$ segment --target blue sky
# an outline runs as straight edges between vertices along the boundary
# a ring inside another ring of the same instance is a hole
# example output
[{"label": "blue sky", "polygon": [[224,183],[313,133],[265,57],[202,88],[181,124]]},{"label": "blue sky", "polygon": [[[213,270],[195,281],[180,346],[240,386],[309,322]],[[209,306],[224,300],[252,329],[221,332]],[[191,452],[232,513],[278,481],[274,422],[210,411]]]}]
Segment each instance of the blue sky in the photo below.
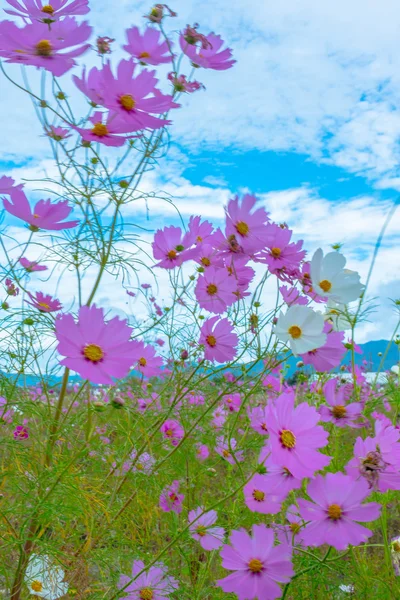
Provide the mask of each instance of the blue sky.
[{"label": "blue sky", "polygon": [[[178,0],[170,5],[178,13],[178,18],[168,22],[166,28],[177,30],[189,23],[199,22],[202,31],[220,33],[233,49],[237,64],[227,72],[197,71],[196,76],[208,89],[182,99],[182,108],[173,115],[171,152],[158,171],[149,174],[144,184],[145,190],[156,189],[171,195],[185,218],[194,212],[220,223],[223,216],[223,205],[233,194],[248,191],[257,194],[276,220],[286,221],[312,253],[320,245],[327,251],[332,243],[343,242],[349,268],[358,269],[365,278],[376,239],[390,206],[400,190],[399,147],[400,125],[400,56],[397,52],[400,14],[400,7],[396,0],[359,0],[318,3],[313,0],[287,0],[283,3],[250,3],[246,0],[202,0]],[[0,148],[0,172],[34,179],[53,167],[48,148],[26,98],[1,79],[2,144]],[[400,217],[398,213],[390,224],[371,284],[371,295],[379,297],[381,314],[390,306],[384,296],[400,297],[400,279],[398,266],[400,259]],[[143,15],[151,8],[151,3],[122,0],[111,8],[108,0],[95,0],[89,18],[99,35],[108,35],[122,42],[124,26],[144,24]],[[176,221],[176,213],[161,201],[150,202],[150,220],[146,219],[145,207],[135,205],[135,220],[153,230]],[[378,315],[374,323],[364,324],[360,331],[360,341],[389,337],[395,322],[394,314],[385,312],[385,319]],[[102,299],[123,310],[126,306],[104,289]],[[63,84],[72,93],[68,75]],[[0,8],[7,6],[5,0],[0,0]],[[160,80],[167,71],[160,69]]]}]

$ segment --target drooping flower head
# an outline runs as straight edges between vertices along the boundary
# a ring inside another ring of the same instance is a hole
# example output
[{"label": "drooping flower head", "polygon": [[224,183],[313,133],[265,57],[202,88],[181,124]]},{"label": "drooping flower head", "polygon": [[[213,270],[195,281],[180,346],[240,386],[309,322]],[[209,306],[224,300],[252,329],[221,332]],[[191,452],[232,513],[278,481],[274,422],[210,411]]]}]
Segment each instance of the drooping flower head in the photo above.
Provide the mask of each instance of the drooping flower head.
[{"label": "drooping flower head", "polygon": [[345,550],[349,544],[356,546],[366,541],[374,532],[360,525],[356,521],[367,522],[375,520],[379,517],[381,506],[375,502],[364,504],[360,503],[370,495],[370,489],[367,482],[363,479],[355,480],[342,473],[329,473],[325,477],[318,476],[309,483],[307,492],[312,501],[302,499],[298,500],[301,516],[307,523],[302,532],[303,545],[318,546],[325,544],[331,545],[338,550]]},{"label": "drooping flower head", "polygon": [[174,87],[174,91],[178,93],[182,93],[184,92],[188,93],[192,93],[199,90],[205,87],[203,84],[197,81],[188,81],[185,75],[181,74],[182,75],[177,75],[176,73],[172,72],[168,74],[168,79]]},{"label": "drooping flower head", "polygon": [[30,299],[30,303],[27,299],[26,302],[41,312],[48,313],[58,311],[62,309],[62,306],[58,299],[54,299],[49,295],[43,294],[42,292],[38,292],[34,295],[28,293]]},{"label": "drooping flower head", "polygon": [[126,30],[126,34],[128,43],[122,47],[135,59],[142,64],[155,65],[171,62],[172,58],[171,50],[172,42],[167,43],[167,41],[161,38],[161,32],[151,27],[147,27],[142,35],[139,28],[135,26]]},{"label": "drooping flower head", "polygon": [[217,514],[215,510],[208,511],[203,515],[204,509],[201,507],[190,511],[188,516],[188,520],[191,524],[189,528],[192,537],[199,542],[203,549],[208,551],[215,550],[221,547],[223,544],[225,533],[224,529],[221,527],[213,527],[217,519]]},{"label": "drooping flower head", "polygon": [[14,189],[10,194],[11,201],[3,198],[4,209],[11,214],[29,224],[31,231],[48,230],[61,230],[75,227],[79,221],[62,221],[71,214],[72,209],[66,201],[52,203],[49,199],[45,200],[41,200],[35,204],[33,211],[31,209],[26,195],[20,190]]},{"label": "drooping flower head", "polygon": [[105,384],[113,384],[112,376],[119,379],[127,376],[135,360],[137,350],[133,342],[129,341],[132,331],[125,322],[116,317],[105,323],[103,310],[94,305],[90,307],[84,306],[80,308],[77,324],[71,314],[60,315],[56,320],[55,327],[56,337],[59,343],[57,349],[60,354],[66,357],[59,363],[75,371],[84,378],[94,383]]},{"label": "drooping flower head", "polygon": [[252,526],[252,537],[243,529],[232,532],[230,539],[231,545],[225,545],[220,552],[223,567],[234,572],[223,579],[216,581],[225,593],[235,593],[240,600],[273,600],[282,596],[282,590],[278,583],[288,583],[294,573],[291,560],[291,547],[287,544],[283,543],[278,546],[274,546],[274,532],[264,524]]},{"label": "drooping flower head", "polygon": [[157,563],[139,575],[145,568],[145,564],[140,560],[134,560],[132,571],[132,576],[121,575],[118,586],[122,593],[127,595],[120,596],[121,600],[168,600],[170,596],[178,587],[178,583],[174,578],[167,574],[167,569],[163,563]]},{"label": "drooping flower head", "polygon": [[236,61],[232,59],[232,51],[228,48],[221,50],[224,42],[220,36],[219,36],[212,33],[207,36],[203,36],[207,42],[207,46],[203,41],[199,47],[196,43],[189,43],[187,39],[188,36],[181,34],[179,40],[180,46],[182,50],[188,57],[191,61],[193,66],[217,70],[226,70],[232,67]]},{"label": "drooping flower head", "polygon": [[238,337],[235,332],[232,325],[227,318],[221,319],[217,316],[205,321],[201,329],[201,333],[199,343],[204,345],[204,355],[206,360],[214,361],[222,363],[231,361],[236,355],[236,349],[238,342]]},{"label": "drooping flower head", "polygon": [[0,22],[0,56],[4,57],[8,63],[18,63],[30,65],[50,71],[54,76],[59,77],[66,73],[76,64],[74,59],[87,51],[91,44],[85,43],[91,35],[92,28],[85,22],[78,24],[73,17],[68,17],[63,20],[52,24],[51,29],[44,28],[43,24],[36,22],[29,24],[22,28],[18,28],[13,22],[7,21]]}]

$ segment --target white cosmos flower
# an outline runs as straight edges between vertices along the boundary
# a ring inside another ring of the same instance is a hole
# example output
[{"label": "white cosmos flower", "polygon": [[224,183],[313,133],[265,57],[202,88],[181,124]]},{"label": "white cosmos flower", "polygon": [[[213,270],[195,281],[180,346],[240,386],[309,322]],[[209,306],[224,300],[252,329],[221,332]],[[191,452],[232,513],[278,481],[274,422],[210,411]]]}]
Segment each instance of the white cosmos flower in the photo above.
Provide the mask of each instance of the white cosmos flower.
[{"label": "white cosmos flower", "polygon": [[351,327],[345,315],[346,305],[337,303],[330,299],[329,299],[326,306],[326,311],[324,315],[324,319],[331,321],[333,329],[340,332],[345,331],[350,329]]},{"label": "white cosmos flower", "polygon": [[294,355],[302,354],[318,348],[325,344],[327,337],[325,333],[323,333],[324,319],[321,313],[316,313],[312,308],[300,305],[293,305],[287,311],[285,315],[281,312],[274,331],[277,337],[284,342],[289,342],[291,348]]},{"label": "white cosmos flower", "polygon": [[359,298],[364,288],[360,281],[360,277],[358,273],[344,268],[346,263],[346,258],[340,253],[336,251],[328,253],[324,258],[322,249],[319,248],[314,254],[311,260],[310,271],[313,291],[320,296],[331,299],[340,304],[346,304]]},{"label": "white cosmos flower", "polygon": [[55,566],[50,557],[46,555],[40,556],[32,554],[29,561],[25,576],[25,583],[28,587],[29,591],[31,595],[49,600],[56,600],[66,594],[68,590],[68,583],[64,582],[64,572],[59,566]]}]

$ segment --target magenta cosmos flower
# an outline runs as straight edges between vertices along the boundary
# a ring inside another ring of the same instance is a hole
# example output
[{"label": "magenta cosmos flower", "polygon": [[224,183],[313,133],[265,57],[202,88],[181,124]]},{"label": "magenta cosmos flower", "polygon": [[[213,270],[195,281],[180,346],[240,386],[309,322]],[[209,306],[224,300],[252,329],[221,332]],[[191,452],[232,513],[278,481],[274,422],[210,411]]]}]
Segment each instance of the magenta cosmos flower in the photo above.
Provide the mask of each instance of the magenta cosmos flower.
[{"label": "magenta cosmos flower", "polygon": [[317,450],[328,445],[328,433],[322,427],[317,425],[320,419],[319,415],[316,409],[303,402],[294,407],[294,392],[287,392],[268,405],[269,411],[267,422],[270,435],[269,442],[272,460],[276,465],[284,467],[295,477],[299,479],[313,476],[315,472],[322,469],[330,463],[330,457],[322,454]]},{"label": "magenta cosmos flower", "polygon": [[271,272],[277,275],[282,271],[292,271],[298,268],[305,256],[306,252],[301,249],[303,242],[290,243],[293,232],[287,228],[283,228],[274,223],[269,223],[267,229],[268,241],[266,250],[261,253],[257,258],[257,262],[262,262],[267,264]]},{"label": "magenta cosmos flower", "polygon": [[323,405],[319,408],[320,418],[322,422],[332,422],[339,427],[346,427],[344,426],[357,427],[355,421],[361,416],[362,408],[361,403],[353,403],[347,404],[346,399],[346,392],[345,388],[337,386],[337,379],[331,379],[324,385],[323,392],[327,405]]},{"label": "magenta cosmos flower", "polygon": [[179,39],[180,45],[182,50],[191,61],[193,66],[217,70],[226,70],[232,67],[236,61],[232,59],[232,52],[229,48],[222,50],[221,49],[224,43],[221,37],[212,33],[205,37],[208,43],[206,48],[204,43],[199,47],[187,41],[187,36],[181,35]]},{"label": "magenta cosmos flower", "polygon": [[51,203],[50,199],[40,201],[36,203],[32,212],[27,197],[21,190],[15,189],[10,195],[11,201],[3,198],[4,209],[14,216],[28,223],[31,230],[35,232],[41,230],[60,230],[74,228],[78,223],[78,221],[62,221],[69,216],[72,210],[68,205],[67,201],[63,201],[55,203]]},{"label": "magenta cosmos flower", "polygon": [[378,419],[375,423],[375,438],[368,437],[364,440],[360,437],[357,438],[354,447],[354,456],[346,466],[346,471],[349,476],[356,480],[363,478],[367,481],[370,487],[381,492],[385,492],[390,489],[400,490],[400,430],[391,425],[387,425]]},{"label": "magenta cosmos flower", "polygon": [[56,337],[59,343],[57,351],[66,358],[59,363],[75,371],[85,379],[97,384],[113,384],[112,377],[122,378],[128,375],[136,355],[136,349],[133,342],[129,341],[132,331],[125,322],[116,317],[105,323],[103,310],[94,305],[90,307],[84,306],[79,309],[78,323],[75,323],[73,316],[69,314],[60,315],[56,320],[55,327]]},{"label": "magenta cosmos flower", "polygon": [[271,481],[264,475],[259,474],[255,474],[249,482],[243,488],[246,506],[253,512],[265,514],[276,514],[280,512],[282,503],[285,497],[279,487],[279,481],[275,486],[271,485]]},{"label": "magenta cosmos flower", "polygon": [[232,532],[230,539],[231,546],[226,544],[220,552],[223,567],[236,572],[216,582],[226,593],[235,593],[239,600],[273,600],[280,597],[282,593],[279,583],[288,583],[294,574],[291,559],[291,547],[287,544],[274,545],[274,532],[263,524],[252,526],[252,537],[243,529]]},{"label": "magenta cosmos flower", "polygon": [[58,299],[53,299],[50,295],[46,295],[41,292],[37,292],[34,297],[32,294],[28,293],[29,297],[31,301],[29,303],[28,299],[26,302],[41,312],[45,312],[47,313],[57,311],[62,309],[62,306]]},{"label": "magenta cosmos flower", "polygon": [[3,176],[1,177],[0,178],[0,193],[3,193],[8,195],[12,193],[12,191],[16,189],[20,190],[23,188],[23,184],[15,185],[15,180],[12,178],[7,176]]},{"label": "magenta cosmos flower", "polygon": [[46,136],[52,139],[57,142],[68,138],[71,137],[69,130],[61,127],[58,127],[51,125],[49,127],[45,129],[46,133]]},{"label": "magenta cosmos flower", "polygon": [[221,314],[230,306],[238,300],[234,293],[237,288],[234,278],[227,277],[225,269],[210,267],[203,275],[199,276],[195,290],[195,295],[200,307],[205,309],[212,313]]},{"label": "magenta cosmos flower", "polygon": [[110,147],[119,147],[124,145],[126,141],[135,136],[120,135],[122,134],[126,134],[132,131],[130,126],[118,120],[113,112],[106,115],[97,110],[89,119],[93,126],[89,129],[73,126],[73,127],[81,136],[86,143],[97,142]]},{"label": "magenta cosmos flower", "polygon": [[216,439],[217,445],[215,451],[225,460],[234,466],[237,462],[241,462],[244,460],[243,455],[243,450],[235,451],[237,444],[237,439],[231,438],[228,443],[222,436]]},{"label": "magenta cosmos flower", "polygon": [[48,269],[48,267],[44,265],[40,265],[37,261],[31,261],[24,257],[20,257],[19,262],[24,269],[28,272],[37,272],[44,271]]},{"label": "magenta cosmos flower", "polygon": [[172,446],[177,446],[182,438],[184,437],[184,430],[181,424],[177,421],[170,419],[163,423],[160,429],[161,433],[162,433],[164,438],[171,442]]},{"label": "magenta cosmos flower", "polygon": [[196,458],[201,461],[201,462],[206,460],[209,456],[210,452],[206,444],[197,443],[195,446],[196,448]]},{"label": "magenta cosmos flower", "polygon": [[267,471],[264,477],[268,480],[270,489],[278,488],[283,498],[286,498],[290,491],[301,488],[302,480],[295,477],[293,475],[287,468],[275,464],[271,455],[270,449],[268,443],[260,450],[259,463],[265,467]]},{"label": "magenta cosmos flower", "polygon": [[206,360],[215,361],[221,363],[231,361],[236,356],[238,340],[238,336],[234,332],[234,328],[228,319],[221,319],[217,316],[205,321],[201,329],[199,344],[204,345],[204,355]]},{"label": "magenta cosmos flower", "polygon": [[248,415],[250,419],[250,426],[258,433],[262,435],[268,435],[268,428],[267,424],[268,412],[266,408],[262,406],[258,406],[253,408],[248,411]]},{"label": "magenta cosmos flower", "polygon": [[235,238],[243,250],[247,255],[263,249],[267,244],[269,237],[267,223],[269,220],[268,213],[261,207],[252,212],[257,200],[253,195],[245,194],[240,202],[238,197],[230,200],[226,209],[226,227],[225,231],[227,240]]},{"label": "magenta cosmos flower", "polygon": [[181,229],[178,227],[170,226],[163,229],[164,230],[159,230],[155,233],[154,240],[152,244],[153,255],[155,259],[159,261],[155,266],[167,269],[172,269],[183,264],[184,262],[193,258],[197,255],[198,250],[194,249],[188,249],[186,242]]},{"label": "magenta cosmos flower", "polygon": [[172,72],[168,74],[168,79],[174,87],[174,91],[178,93],[182,93],[184,92],[188,93],[192,93],[200,89],[204,89],[204,85],[197,81],[188,81],[185,75],[182,74],[178,76],[176,73]]},{"label": "magenta cosmos flower", "polygon": [[143,342],[135,340],[132,342],[133,362],[133,367],[146,377],[151,377],[159,375],[161,366],[163,365],[163,359],[156,355],[155,348],[149,344],[147,345]]},{"label": "magenta cosmos flower", "polygon": [[[44,28],[43,24],[35,22],[27,25],[23,28],[18,28],[13,22],[7,21],[0,22],[0,56],[4,57],[8,63],[20,63],[35,66],[49,71],[56,77],[62,76],[76,64],[74,58],[81,56],[91,45],[85,43],[91,35],[92,28],[86,22],[78,24],[74,18],[68,17],[63,20],[52,24],[51,29]],[[69,47],[76,47],[66,52]]]},{"label": "magenta cosmos flower", "polygon": [[24,440],[29,438],[29,432],[27,428],[23,426],[19,425],[15,429],[13,433],[14,439],[19,440]]},{"label": "magenta cosmos flower", "polygon": [[203,514],[204,510],[202,507],[189,511],[188,520],[191,525],[189,528],[192,538],[199,542],[203,549],[207,551],[211,551],[220,548],[223,544],[225,534],[225,530],[221,527],[213,527],[217,519],[217,514],[215,510],[212,510]]},{"label": "magenta cosmos flower", "polygon": [[167,600],[170,596],[178,587],[178,582],[172,577],[168,575],[165,567],[162,563],[158,563],[139,575],[139,573],[145,569],[144,563],[140,560],[134,560],[132,571],[132,576],[121,575],[118,586],[122,593],[126,593],[126,596],[120,596],[121,600]]},{"label": "magenta cosmos flower", "polygon": [[14,10],[4,9],[7,14],[22,17],[25,21],[26,19],[35,20],[48,24],[52,23],[63,17],[77,15],[84,15],[90,12],[88,4],[88,0],[50,0],[51,4],[45,0],[6,0],[8,4],[14,8]]},{"label": "magenta cosmos flower", "polygon": [[356,481],[342,473],[328,473],[325,477],[319,475],[309,483],[307,493],[313,502],[302,499],[298,500],[301,517],[308,523],[302,531],[302,540],[304,545],[317,546],[328,544],[339,550],[344,550],[349,545],[356,546],[366,541],[374,532],[360,525],[356,521],[367,522],[376,520],[379,516],[381,506],[375,502],[362,505],[361,502],[371,493],[368,483],[362,479]]},{"label": "magenta cosmos flower", "polygon": [[156,65],[171,62],[172,58],[170,48],[173,43],[165,41],[161,37],[161,32],[150,27],[146,28],[143,34],[141,34],[138,27],[134,26],[126,31],[128,43],[122,47],[134,58],[138,60],[142,64]]},{"label": "magenta cosmos flower", "polygon": [[343,344],[344,333],[334,331],[330,323],[326,322],[323,331],[326,335],[326,341],[324,345],[308,352],[300,355],[304,364],[312,364],[317,372],[323,372],[330,371],[340,365],[341,362],[347,350],[346,349]]},{"label": "magenta cosmos flower", "polygon": [[174,480],[171,485],[165,488],[160,496],[159,503],[160,508],[165,512],[174,512],[180,514],[183,508],[182,503],[183,503],[184,495],[178,493],[180,483],[178,480]]}]

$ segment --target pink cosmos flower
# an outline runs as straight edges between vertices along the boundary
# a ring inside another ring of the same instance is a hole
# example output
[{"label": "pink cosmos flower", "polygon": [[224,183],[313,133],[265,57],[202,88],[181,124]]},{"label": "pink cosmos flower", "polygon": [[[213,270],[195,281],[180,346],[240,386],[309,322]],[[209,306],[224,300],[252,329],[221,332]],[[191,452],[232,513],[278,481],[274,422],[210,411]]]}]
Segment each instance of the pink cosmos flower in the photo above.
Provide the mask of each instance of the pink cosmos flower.
[{"label": "pink cosmos flower", "polygon": [[136,59],[142,64],[156,65],[171,62],[172,58],[171,51],[172,42],[169,43],[161,38],[161,32],[150,27],[146,28],[143,34],[141,34],[138,27],[134,26],[126,31],[128,43],[122,47],[127,51],[132,57]]},{"label": "pink cosmos flower", "polygon": [[344,426],[357,427],[355,421],[361,416],[362,408],[361,403],[355,403],[347,404],[345,396],[345,389],[342,387],[337,388],[337,380],[333,378],[326,383],[323,388],[323,392],[328,406],[324,405],[319,408],[320,418],[322,422],[332,422],[339,427],[346,427]]},{"label": "pink cosmos flower", "polygon": [[[276,531],[279,542],[288,544],[292,546],[302,545],[302,530],[304,522],[298,513],[297,505],[292,504],[287,508],[286,515],[286,519],[289,523],[288,525],[274,524],[272,528]],[[296,550],[294,550],[295,554]]]},{"label": "pink cosmos flower", "polygon": [[230,277],[233,278],[236,284],[236,289],[234,293],[238,299],[250,295],[247,291],[249,286],[255,275],[255,270],[251,267],[246,265],[248,258],[241,258],[234,260],[231,258],[226,260],[226,268]]},{"label": "pink cosmos flower", "polygon": [[259,463],[265,467],[267,471],[264,477],[268,480],[270,488],[273,489],[278,488],[284,500],[290,491],[301,488],[302,480],[294,477],[287,467],[274,464],[269,445],[268,443],[260,450]]},{"label": "pink cosmos flower", "polygon": [[349,544],[356,546],[366,541],[374,533],[368,529],[360,525],[356,521],[367,522],[376,520],[379,516],[381,506],[374,502],[362,505],[361,503],[370,493],[368,482],[362,479],[356,481],[342,473],[329,473],[324,477],[320,475],[309,483],[307,493],[313,502],[302,499],[298,500],[301,517],[308,523],[302,531],[302,539],[305,546],[317,546],[328,544],[339,550],[345,550]]},{"label": "pink cosmos flower", "polygon": [[257,200],[253,195],[245,194],[240,202],[238,196],[230,200],[226,209],[226,227],[225,232],[227,239],[235,238],[247,256],[264,248],[268,242],[269,238],[267,223],[269,220],[268,213],[261,207],[252,212]]},{"label": "pink cosmos flower", "polygon": [[269,441],[272,459],[275,464],[287,468],[293,476],[299,479],[313,476],[315,472],[322,469],[328,465],[331,457],[319,453],[318,449],[326,446],[328,442],[328,434],[322,427],[317,425],[319,421],[319,415],[316,409],[303,402],[294,407],[294,392],[286,392],[276,399],[274,404],[269,403],[268,426],[270,437]]},{"label": "pink cosmos flower", "polygon": [[137,350],[133,342],[129,341],[132,331],[125,322],[116,317],[105,323],[103,310],[94,305],[90,307],[84,306],[79,309],[78,324],[71,314],[64,314],[57,317],[55,325],[56,337],[59,343],[57,351],[66,358],[59,363],[75,371],[84,378],[94,383],[105,384],[113,384],[112,377],[120,379],[128,375],[137,354]]},{"label": "pink cosmos flower", "polygon": [[268,430],[267,423],[268,413],[267,408],[262,406],[257,406],[259,407],[255,407],[249,411],[250,425],[256,432],[262,435],[268,435]]},{"label": "pink cosmos flower", "polygon": [[27,303],[36,308],[41,312],[49,313],[57,311],[62,309],[62,306],[58,299],[53,299],[50,295],[46,295],[41,292],[37,292],[34,297],[32,294],[28,293],[29,297],[31,301],[26,300]]},{"label": "pink cosmos flower", "polygon": [[14,216],[28,223],[31,230],[35,232],[41,230],[61,230],[75,227],[79,221],[68,221],[60,222],[68,217],[72,210],[68,205],[67,201],[51,203],[50,199],[45,200],[41,200],[36,203],[32,212],[27,198],[21,190],[15,189],[10,193],[11,202],[3,198],[4,209]]},{"label": "pink cosmos flower", "polygon": [[7,295],[12,296],[16,296],[18,295],[20,290],[19,289],[12,281],[11,279],[7,278],[5,281]]},{"label": "pink cosmos flower", "polygon": [[179,587],[177,581],[172,577],[167,574],[166,568],[162,563],[158,563],[147,570],[138,576],[139,573],[145,569],[145,564],[140,560],[134,560],[132,571],[132,576],[121,575],[118,586],[122,593],[126,593],[126,596],[120,596],[121,600],[168,600],[173,592]]},{"label": "pink cosmos flower", "polygon": [[140,372],[143,376],[148,377],[158,376],[160,373],[160,369],[163,364],[163,359],[156,355],[155,348],[149,344],[147,345],[143,342],[136,340],[132,341],[133,363],[134,368]]},{"label": "pink cosmos flower", "polygon": [[199,344],[204,345],[204,355],[206,360],[215,361],[221,363],[233,360],[236,355],[236,349],[238,342],[238,337],[234,332],[233,326],[228,319],[221,319],[217,316],[205,321],[201,329]]},{"label": "pink cosmos flower", "polygon": [[210,267],[203,275],[199,276],[195,290],[195,295],[200,307],[205,309],[212,313],[221,314],[238,299],[235,295],[236,287],[235,281],[231,278],[227,277],[225,269]]},{"label": "pink cosmos flower", "polygon": [[27,428],[23,426],[19,425],[15,429],[13,433],[14,439],[19,440],[24,440],[29,438],[29,432]]},{"label": "pink cosmos flower", "polygon": [[289,306],[293,305],[291,304],[307,305],[309,301],[306,297],[300,295],[299,291],[294,287],[281,286],[279,289],[282,295],[284,302]]},{"label": "pink cosmos flower", "polygon": [[213,412],[213,416],[212,425],[214,429],[222,429],[226,421],[227,417],[227,413],[224,406],[218,406]]},{"label": "pink cosmos flower", "polygon": [[9,424],[11,424],[13,420],[14,413],[14,409],[12,408],[6,408],[8,407],[8,403],[5,397],[0,397],[0,420],[1,420]]},{"label": "pink cosmos flower", "polygon": [[4,176],[0,177],[0,193],[3,193],[9,195],[12,191],[16,189],[20,190],[23,188],[23,184],[15,185],[15,180],[12,178],[7,176]]},{"label": "pink cosmos flower", "polygon": [[324,345],[308,352],[300,355],[304,364],[312,364],[317,372],[321,372],[330,371],[340,365],[341,362],[346,352],[346,349],[343,344],[344,333],[340,332],[334,331],[329,323],[326,321],[322,332],[326,333],[326,341]]},{"label": "pink cosmos flower", "polygon": [[61,127],[56,127],[51,125],[45,130],[47,136],[58,142],[67,138],[71,137],[69,130]]},{"label": "pink cosmos flower", "polygon": [[221,527],[213,527],[213,526],[217,519],[217,514],[215,510],[212,510],[202,515],[205,510],[201,507],[190,511],[188,516],[188,520],[191,524],[189,528],[191,534],[194,539],[199,542],[203,549],[207,551],[211,551],[220,548],[223,544],[225,534],[225,530]]},{"label": "pink cosmos flower", "polygon": [[232,437],[229,444],[223,437],[217,437],[217,445],[215,450],[222,458],[228,462],[233,465],[237,462],[242,462],[244,459],[243,455],[243,451],[234,451],[237,445],[237,441]]},{"label": "pink cosmos flower", "polygon": [[98,55],[101,56],[112,53],[111,52],[111,44],[116,40],[113,38],[108,37],[110,36],[98,36],[96,40],[96,44],[97,50]]},{"label": "pink cosmos flower", "polygon": [[197,81],[188,81],[185,75],[178,75],[172,72],[168,74],[168,80],[173,84],[175,92],[180,93],[186,92],[187,93],[192,93],[206,87],[201,83]]},{"label": "pink cosmos flower", "polygon": [[168,5],[164,4],[156,3],[148,15],[145,15],[145,18],[149,19],[153,23],[161,23],[165,16],[176,17],[177,13],[170,9]]},{"label": "pink cosmos flower", "polygon": [[229,394],[223,397],[223,402],[230,412],[239,412],[242,401],[241,397],[239,393],[232,393],[234,394]]},{"label": "pink cosmos flower", "polygon": [[202,221],[202,217],[198,216],[191,216],[189,220],[188,231],[183,238],[183,242],[185,246],[190,246],[194,244],[198,245],[201,244],[208,243],[212,236],[214,227],[213,227],[212,223],[206,220]]},{"label": "pink cosmos flower", "polygon": [[279,488],[279,482],[276,486],[271,485],[271,481],[264,475],[259,474],[255,474],[249,482],[243,488],[246,506],[253,512],[265,514],[276,514],[280,512],[282,503],[285,497]]},{"label": "pink cosmos flower", "polygon": [[206,460],[209,456],[210,453],[208,447],[205,445],[200,443],[196,443],[196,456],[198,460],[202,461]]},{"label": "pink cosmos flower", "polygon": [[278,225],[274,223],[269,223],[267,229],[268,241],[266,250],[262,252],[257,258],[257,262],[261,262],[267,264],[271,272],[279,276],[282,271],[292,271],[297,269],[307,253],[301,249],[304,242],[290,243],[291,238],[293,233],[290,229],[282,228]]},{"label": "pink cosmos flower", "polygon": [[357,438],[354,447],[354,457],[349,462],[346,467],[347,474],[353,479],[358,480],[364,477],[370,487],[383,493],[390,489],[400,490],[400,432],[395,426],[388,425],[379,419],[375,423],[375,438],[368,437],[364,440],[360,437]]},{"label": "pink cosmos flower", "polygon": [[172,269],[183,264],[182,263],[193,258],[199,252],[195,249],[188,249],[188,247],[184,245],[184,238],[180,227],[170,226],[165,228],[162,230],[157,230],[152,244],[153,254],[154,258],[159,261],[155,266],[168,269]]},{"label": "pink cosmos flower", "polygon": [[93,142],[97,142],[110,147],[120,147],[124,145],[126,141],[135,136],[123,136],[119,134],[126,134],[132,131],[131,127],[126,123],[119,121],[113,113],[106,114],[97,111],[88,119],[93,125],[93,127],[89,129],[73,126],[73,127],[81,136],[84,141],[88,143]]},{"label": "pink cosmos flower", "polygon": [[165,341],[162,339],[159,338],[155,340],[155,343],[160,346],[161,346],[161,347],[165,345]]},{"label": "pink cosmos flower", "polygon": [[177,421],[170,419],[162,424],[160,430],[163,435],[164,439],[169,440],[173,446],[177,446],[182,438],[184,437],[184,430],[181,424]]},{"label": "pink cosmos flower", "polygon": [[[91,45],[85,43],[91,35],[92,28],[85,22],[80,24],[72,17],[67,17],[61,21],[52,24],[51,28],[44,28],[43,24],[35,22],[19,29],[13,22],[5,21],[0,22],[0,56],[4,57],[8,63],[20,63],[34,66],[50,71],[55,77],[60,77],[72,68],[76,63],[74,59],[84,53]],[[63,51],[71,47],[76,48],[63,53]]]},{"label": "pink cosmos flower", "polygon": [[171,485],[164,489],[160,497],[159,501],[159,505],[161,509],[165,512],[175,512],[179,515],[181,513],[183,506],[182,506],[184,495],[178,493],[180,483],[178,480],[174,480]]},{"label": "pink cosmos flower", "polygon": [[187,41],[187,36],[181,33],[179,40],[181,48],[184,54],[186,54],[191,61],[193,66],[217,70],[226,70],[232,67],[236,61],[232,59],[232,51],[229,49],[221,50],[224,43],[221,37],[212,33],[205,37],[208,43],[206,48],[204,43],[199,47],[194,44]]},{"label": "pink cosmos flower", "polygon": [[252,538],[244,529],[233,531],[230,538],[231,546],[225,545],[220,552],[223,567],[236,572],[217,582],[225,593],[235,593],[239,600],[273,600],[282,596],[282,591],[278,583],[288,583],[294,573],[291,561],[291,549],[289,545],[284,543],[274,547],[274,532],[264,524],[252,526]]},{"label": "pink cosmos flower", "polygon": [[88,0],[52,0],[50,4],[43,0],[6,0],[8,4],[12,6],[15,10],[3,9],[7,14],[22,17],[25,22],[27,19],[39,21],[48,24],[53,23],[59,19],[67,16],[80,15],[84,15],[90,12],[88,4]]},{"label": "pink cosmos flower", "polygon": [[24,257],[19,258],[19,262],[24,268],[27,272],[37,272],[44,271],[48,269],[48,267],[44,265],[40,265],[37,261],[31,261]]}]

